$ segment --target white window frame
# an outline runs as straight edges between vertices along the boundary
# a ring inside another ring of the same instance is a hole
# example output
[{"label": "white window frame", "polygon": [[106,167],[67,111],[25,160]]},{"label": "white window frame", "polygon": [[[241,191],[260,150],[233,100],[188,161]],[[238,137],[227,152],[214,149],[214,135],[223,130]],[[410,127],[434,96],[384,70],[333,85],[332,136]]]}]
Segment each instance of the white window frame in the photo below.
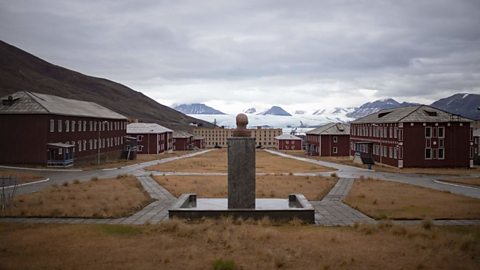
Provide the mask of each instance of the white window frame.
[{"label": "white window frame", "polygon": [[50,119],[50,131],[51,133],[55,132],[55,121],[54,119]]},{"label": "white window frame", "polygon": [[[440,160],[444,160],[445,158],[445,148],[441,147],[439,148],[438,149],[438,159]],[[443,153],[443,155],[440,155],[441,150],[440,152],[441,149]]]},{"label": "white window frame", "polygon": [[333,147],[333,153],[336,154],[338,153],[338,148],[337,147]]},{"label": "white window frame", "polygon": [[[426,126],[424,132],[425,139],[426,138],[432,138],[432,131],[433,133],[432,127],[428,126]],[[427,130],[431,131],[428,133],[430,133],[428,137],[427,135]]]},{"label": "white window frame", "polygon": [[[425,148],[424,152],[424,156],[425,160],[431,160],[432,158],[432,148]],[[430,157],[427,157],[427,150],[430,150]]]},{"label": "white window frame", "polygon": [[71,123],[71,132],[75,132],[75,127],[76,121],[72,120]]},{"label": "white window frame", "polygon": [[338,143],[338,139],[337,136],[333,136],[333,143]]},{"label": "white window frame", "polygon": [[69,120],[65,120],[65,132],[70,132],[70,121]]},{"label": "white window frame", "polygon": [[59,133],[62,132],[62,120],[58,120],[57,123],[57,127],[58,125],[57,129]]}]

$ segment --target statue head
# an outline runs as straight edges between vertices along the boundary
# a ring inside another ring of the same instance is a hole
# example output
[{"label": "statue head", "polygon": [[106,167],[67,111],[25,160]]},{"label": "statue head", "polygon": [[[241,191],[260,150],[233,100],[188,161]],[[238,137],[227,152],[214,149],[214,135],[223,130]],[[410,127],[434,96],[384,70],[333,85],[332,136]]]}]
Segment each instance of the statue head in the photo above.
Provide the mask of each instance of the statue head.
[{"label": "statue head", "polygon": [[248,119],[247,115],[243,114],[244,113],[239,113],[236,117],[236,123],[237,127],[234,131],[233,133],[233,137],[250,137],[250,131],[247,129]]}]

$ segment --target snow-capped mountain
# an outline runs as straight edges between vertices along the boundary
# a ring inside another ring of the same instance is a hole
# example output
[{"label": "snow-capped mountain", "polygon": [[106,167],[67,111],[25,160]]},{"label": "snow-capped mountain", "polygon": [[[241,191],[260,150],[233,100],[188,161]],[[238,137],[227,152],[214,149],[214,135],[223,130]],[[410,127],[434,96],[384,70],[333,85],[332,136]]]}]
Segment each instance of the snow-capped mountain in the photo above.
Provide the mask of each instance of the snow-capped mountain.
[{"label": "snow-capped mountain", "polygon": [[355,110],[355,108],[351,107],[346,108],[336,107],[335,108],[329,109],[319,109],[312,113],[312,115],[345,115]]},{"label": "snow-capped mountain", "polygon": [[226,114],[220,111],[201,103],[194,103],[190,104],[184,104],[174,105],[173,108],[174,109],[181,112],[185,114],[190,114],[194,115],[201,114],[217,115],[219,114],[221,115]]},{"label": "snow-capped mountain", "polygon": [[480,104],[480,95],[478,94],[459,93],[446,98],[441,99],[432,103],[431,106],[444,110],[448,112],[461,115],[468,118],[476,120],[480,120],[480,111],[476,108],[479,108]]},{"label": "snow-capped mountain", "polygon": [[257,112],[257,110],[256,109],[252,107],[253,108],[249,108],[244,111],[244,113],[249,114],[253,114]]},{"label": "snow-capped mountain", "polygon": [[380,110],[387,109],[417,105],[416,103],[412,103],[404,102],[400,103],[395,100],[391,98],[386,99],[378,100],[372,102],[368,102],[355,109],[355,110],[346,114],[346,116],[352,118],[357,119],[368,115],[376,112]]},{"label": "snow-capped mountain", "polygon": [[271,108],[266,111],[260,113],[257,115],[269,115],[286,116],[292,116],[291,114],[287,112],[282,108],[278,106],[272,106]]}]

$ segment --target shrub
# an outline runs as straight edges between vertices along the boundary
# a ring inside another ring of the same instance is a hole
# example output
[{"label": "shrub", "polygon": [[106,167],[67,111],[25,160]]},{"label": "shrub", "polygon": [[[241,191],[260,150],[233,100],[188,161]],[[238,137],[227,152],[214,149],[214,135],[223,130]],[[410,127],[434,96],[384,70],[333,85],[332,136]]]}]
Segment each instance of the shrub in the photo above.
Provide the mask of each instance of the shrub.
[{"label": "shrub", "polygon": [[233,260],[228,260],[218,259],[213,262],[213,269],[216,270],[230,270],[239,269]]},{"label": "shrub", "polygon": [[432,224],[433,225],[431,220],[427,219],[425,220],[423,220],[422,223],[422,227],[426,230],[430,230],[432,228]]},{"label": "shrub", "polygon": [[76,179],[72,182],[75,184],[80,184],[80,181],[77,179]]},{"label": "shrub", "polygon": [[98,181],[99,180],[98,177],[93,177],[89,180],[92,181]]},{"label": "shrub", "polygon": [[335,173],[331,173],[330,177],[331,176],[333,178],[338,178],[338,175]]},{"label": "shrub", "polygon": [[62,186],[66,187],[70,184],[68,182],[64,182],[62,185]]}]

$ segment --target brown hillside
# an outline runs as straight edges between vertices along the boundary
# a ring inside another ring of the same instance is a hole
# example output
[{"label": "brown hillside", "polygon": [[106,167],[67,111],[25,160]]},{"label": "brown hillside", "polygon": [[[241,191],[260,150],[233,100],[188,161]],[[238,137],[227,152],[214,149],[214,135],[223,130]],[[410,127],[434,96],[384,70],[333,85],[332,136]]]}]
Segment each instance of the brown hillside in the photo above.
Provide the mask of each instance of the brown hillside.
[{"label": "brown hillside", "polygon": [[19,91],[29,91],[55,95],[62,97],[94,102],[133,119],[138,119],[143,122],[154,122],[173,129],[187,130],[191,129],[190,123],[198,123],[205,127],[213,127],[212,124],[186,115],[159,103],[139,92],[133,90],[125,86],[106,79],[88,76],[47,62],[26,52],[4,42],[0,40],[0,97]]}]

